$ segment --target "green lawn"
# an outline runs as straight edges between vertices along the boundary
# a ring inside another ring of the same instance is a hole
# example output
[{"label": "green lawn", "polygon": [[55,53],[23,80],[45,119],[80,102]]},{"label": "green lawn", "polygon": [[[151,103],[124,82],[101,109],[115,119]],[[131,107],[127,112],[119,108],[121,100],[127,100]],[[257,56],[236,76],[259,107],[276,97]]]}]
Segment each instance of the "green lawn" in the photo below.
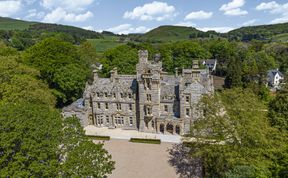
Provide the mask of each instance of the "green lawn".
[{"label": "green lawn", "polygon": [[106,136],[92,135],[86,135],[90,138],[96,140],[106,140],[106,141],[110,140],[110,136]]},{"label": "green lawn", "polygon": [[109,49],[125,44],[126,43],[120,42],[119,43],[119,38],[114,36],[104,36],[104,38],[102,39],[88,39],[88,40],[95,48],[98,53],[102,53]]},{"label": "green lawn", "polygon": [[154,144],[161,144],[161,140],[159,139],[150,139],[136,138],[132,138],[131,137],[130,142],[139,143]]}]

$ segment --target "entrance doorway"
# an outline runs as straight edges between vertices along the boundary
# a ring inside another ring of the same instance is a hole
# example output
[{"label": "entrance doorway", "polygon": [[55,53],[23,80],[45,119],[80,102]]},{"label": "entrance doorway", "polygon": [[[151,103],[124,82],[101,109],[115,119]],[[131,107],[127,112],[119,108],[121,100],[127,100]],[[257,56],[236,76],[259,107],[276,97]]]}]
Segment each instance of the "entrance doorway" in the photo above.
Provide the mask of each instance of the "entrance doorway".
[{"label": "entrance doorway", "polygon": [[160,124],[160,131],[163,135],[164,134],[165,126],[164,124]]},{"label": "entrance doorway", "polygon": [[173,134],[173,125],[169,123],[168,123],[166,127],[167,132],[168,132],[172,134]]}]

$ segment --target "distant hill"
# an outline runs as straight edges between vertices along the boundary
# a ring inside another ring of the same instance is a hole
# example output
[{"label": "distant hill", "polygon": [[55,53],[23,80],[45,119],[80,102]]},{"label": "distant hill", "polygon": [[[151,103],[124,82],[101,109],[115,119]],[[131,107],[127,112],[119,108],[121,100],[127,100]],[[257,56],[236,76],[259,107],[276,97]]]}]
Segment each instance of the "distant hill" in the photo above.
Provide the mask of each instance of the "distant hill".
[{"label": "distant hill", "polygon": [[209,37],[210,33],[213,34],[217,35],[217,33],[215,32],[203,32],[192,27],[174,26],[161,26],[159,27],[154,29],[150,31],[139,37],[139,40],[142,41],[161,42],[175,41],[186,40],[193,38],[204,37]]},{"label": "distant hill", "polygon": [[287,42],[288,38],[288,23],[283,23],[281,24],[264,25],[256,26],[242,27],[231,31],[227,33],[218,33],[214,31],[210,31],[204,32],[192,27],[172,26],[161,26],[150,31],[142,35],[139,35],[132,39],[136,41],[161,42],[178,41],[199,38],[216,38],[214,37],[228,38],[229,40],[248,41],[254,40],[271,41],[278,41]]},{"label": "distant hill", "polygon": [[288,39],[287,37],[288,29],[288,23],[283,23],[281,24],[264,25],[254,26],[244,27],[237,29],[231,31],[227,33],[229,39],[235,39],[243,41],[250,41],[254,39],[261,40],[269,40],[280,41],[284,40],[284,41]]},{"label": "distant hill", "polygon": [[100,33],[76,27],[64,25],[34,22],[25,21],[21,20],[18,20],[10,18],[0,17],[0,30],[20,30],[28,32],[32,34],[38,35],[41,33],[49,32],[64,33],[69,34],[74,37],[83,39],[84,38],[86,39],[91,38],[95,39],[96,38],[102,38],[102,36]]},{"label": "distant hill", "polygon": [[37,24],[37,22],[31,22],[25,21],[9,18],[4,17],[0,17],[0,30],[22,30],[27,29],[32,25]]}]

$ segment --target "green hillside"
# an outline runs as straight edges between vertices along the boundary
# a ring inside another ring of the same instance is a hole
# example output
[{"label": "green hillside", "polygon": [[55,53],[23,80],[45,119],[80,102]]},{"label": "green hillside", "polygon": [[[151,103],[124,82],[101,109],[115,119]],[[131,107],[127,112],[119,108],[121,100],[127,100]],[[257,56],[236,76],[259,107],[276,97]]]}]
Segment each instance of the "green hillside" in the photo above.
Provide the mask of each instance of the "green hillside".
[{"label": "green hillside", "polygon": [[1,17],[0,18],[0,30],[21,30],[28,29],[31,25],[38,24],[35,22],[31,22],[19,20],[9,18]]},{"label": "green hillside", "polygon": [[[243,41],[250,41],[254,39],[261,40],[272,40],[275,36],[276,38],[274,39],[280,39],[281,41],[281,35],[279,34],[283,34],[288,33],[288,23],[281,23],[283,24],[264,25],[254,26],[244,27],[237,29],[231,31],[227,33],[229,39],[235,39]],[[280,38],[276,37],[280,35]]]},{"label": "green hillside", "polygon": [[204,32],[192,27],[176,26],[161,26],[159,27],[154,29],[144,34],[137,38],[138,41],[158,42],[172,42],[184,40],[199,38],[209,38],[218,37],[219,35],[217,32],[213,31]]},{"label": "green hillside", "polygon": [[35,36],[39,36],[40,34],[49,32],[52,33],[65,33],[70,35],[76,38],[84,39],[93,38],[102,38],[102,36],[100,33],[72,26],[63,25],[57,24],[42,23],[25,21],[8,18],[2,17],[0,17],[0,30],[18,30],[27,32],[31,35],[35,37]]}]

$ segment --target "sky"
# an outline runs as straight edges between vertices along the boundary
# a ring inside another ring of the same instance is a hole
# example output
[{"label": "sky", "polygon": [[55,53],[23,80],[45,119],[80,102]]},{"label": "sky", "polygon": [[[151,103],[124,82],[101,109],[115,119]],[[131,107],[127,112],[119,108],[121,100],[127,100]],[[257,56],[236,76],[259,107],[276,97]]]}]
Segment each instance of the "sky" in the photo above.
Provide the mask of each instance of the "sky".
[{"label": "sky", "polygon": [[268,24],[281,23],[288,22],[288,0],[208,0],[144,0],[0,0],[0,16],[5,17],[9,17],[24,20],[53,23],[76,26],[82,28],[97,31],[111,31],[118,34],[139,33],[144,33],[152,29],[162,25],[168,25],[191,26],[203,31],[212,30],[219,32],[226,32],[230,30],[244,26]]}]

